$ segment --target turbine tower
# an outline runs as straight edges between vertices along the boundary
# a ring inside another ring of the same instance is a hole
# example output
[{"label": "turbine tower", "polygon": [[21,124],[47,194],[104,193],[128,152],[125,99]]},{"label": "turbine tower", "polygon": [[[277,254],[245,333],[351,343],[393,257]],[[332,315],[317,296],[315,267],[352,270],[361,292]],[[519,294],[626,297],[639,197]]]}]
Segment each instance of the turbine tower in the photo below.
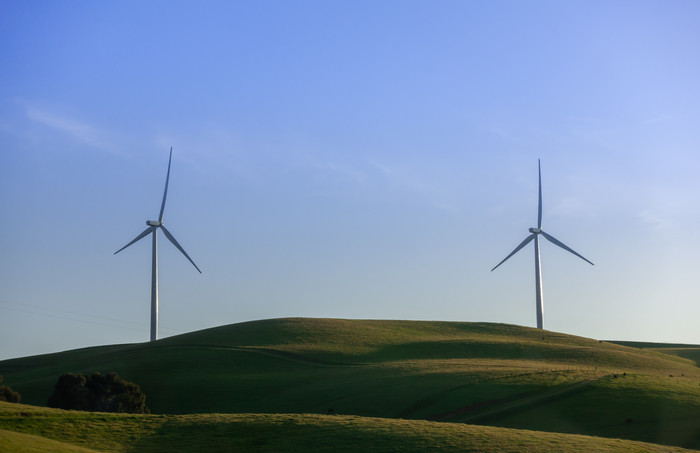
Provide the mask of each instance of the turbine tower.
[{"label": "turbine tower", "polygon": [[148,220],[146,223],[149,227],[145,230],[134,239],[116,252],[115,255],[136,242],[152,233],[152,274],[151,297],[151,320],[150,341],[155,341],[158,337],[158,267],[157,244],[157,230],[161,229],[166,238],[185,256],[201,274],[201,271],[194,262],[167,229],[163,223],[164,209],[166,201],[168,186],[172,154],[172,147],[171,147],[164,192],[158,220]]},{"label": "turbine tower", "polygon": [[543,304],[542,283],[540,257],[540,245],[539,236],[541,235],[549,241],[558,246],[582,259],[592,265],[594,264],[572,249],[542,230],[542,195],[541,174],[540,161],[538,158],[539,191],[538,204],[538,218],[537,227],[529,228],[530,235],[524,240],[507,256],[490,271],[493,271],[530,242],[534,240],[535,248],[535,273],[536,295],[536,306],[537,328],[543,330]]}]

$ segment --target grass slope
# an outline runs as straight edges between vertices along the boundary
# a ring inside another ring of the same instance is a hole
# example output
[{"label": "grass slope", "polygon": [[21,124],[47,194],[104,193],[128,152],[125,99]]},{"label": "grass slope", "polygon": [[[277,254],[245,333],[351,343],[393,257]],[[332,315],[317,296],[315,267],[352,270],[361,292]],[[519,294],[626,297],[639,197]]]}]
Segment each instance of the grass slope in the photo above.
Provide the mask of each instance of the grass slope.
[{"label": "grass slope", "polygon": [[652,343],[644,342],[620,341],[614,341],[614,343],[626,346],[669,354],[689,359],[695,362],[697,366],[700,366],[700,345]]},{"label": "grass slope", "polygon": [[153,412],[176,414],[203,413],[325,413],[331,408],[340,415],[467,422],[511,427],[625,438],[700,449],[700,370],[691,359],[668,354],[535,329],[501,324],[411,321],[382,321],[290,318],[234,324],[164,339],[154,343],[98,347],[0,362],[0,371],[7,384],[22,394],[24,403],[45,405],[58,376],[64,372],[115,371],[128,380],[138,383],[147,395],[147,403]]},{"label": "grass slope", "polygon": [[85,453],[96,452],[97,450],[90,449],[63,442],[56,441],[48,438],[37,435],[19,433],[0,429],[0,452],[28,453],[43,453],[47,452],[60,453]]},{"label": "grass slope", "polygon": [[557,452],[568,451],[625,452],[684,452],[689,450],[631,441],[451,423],[311,414],[254,414],[138,415],[88,413],[50,409],[0,402],[0,451],[11,451],[19,453],[41,451],[74,452],[100,451],[119,452],[223,451],[296,452],[319,451],[391,451],[414,452],[434,451],[449,452]]}]

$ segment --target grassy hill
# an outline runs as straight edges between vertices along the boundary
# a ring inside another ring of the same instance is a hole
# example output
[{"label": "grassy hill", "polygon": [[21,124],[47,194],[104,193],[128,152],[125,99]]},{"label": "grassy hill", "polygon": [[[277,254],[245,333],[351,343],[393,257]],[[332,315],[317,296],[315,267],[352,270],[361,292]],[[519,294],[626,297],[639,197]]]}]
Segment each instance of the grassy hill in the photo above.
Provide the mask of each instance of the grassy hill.
[{"label": "grassy hill", "polygon": [[625,440],[461,424],[408,420],[305,414],[243,414],[141,415],[90,413],[41,408],[0,402],[0,450],[21,453],[51,451],[61,453],[104,451],[113,452],[143,452],[204,451],[213,453],[227,451],[287,452],[390,451],[413,452],[511,452],[515,453],[576,451],[615,452],[686,452],[690,450]]},{"label": "grassy hill", "polygon": [[697,366],[700,366],[700,346],[697,345],[681,344],[649,343],[645,342],[619,341],[614,341],[614,343],[635,348],[644,349],[650,351],[655,351],[675,355],[689,359],[695,362]]},{"label": "grassy hill", "polygon": [[382,321],[290,318],[234,324],[164,339],[153,343],[98,347],[0,362],[0,371],[6,383],[23,395],[23,402],[44,406],[60,373],[66,372],[116,371],[121,377],[139,384],[147,396],[147,404],[155,414],[225,413],[270,414],[325,414],[331,409],[338,415],[462,422],[496,426],[629,439],[700,449],[700,370],[694,361],[682,356],[523,327],[499,324],[407,321]]}]

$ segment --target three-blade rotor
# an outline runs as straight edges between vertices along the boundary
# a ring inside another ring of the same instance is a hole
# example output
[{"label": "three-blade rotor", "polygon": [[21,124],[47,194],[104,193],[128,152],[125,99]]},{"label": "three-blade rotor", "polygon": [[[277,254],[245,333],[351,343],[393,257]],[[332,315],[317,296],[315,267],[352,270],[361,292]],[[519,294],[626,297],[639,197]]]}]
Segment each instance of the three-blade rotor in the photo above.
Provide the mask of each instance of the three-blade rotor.
[{"label": "three-blade rotor", "polygon": [[145,223],[150,226],[130,242],[113,254],[116,254],[143,238],[152,233],[155,234],[159,228],[161,229],[168,240],[186,257],[197,270],[200,274],[202,272],[173,236],[165,227],[163,223],[164,211],[167,195],[172,156],[172,146],[170,152],[168,167],[163,197],[159,215],[158,221],[154,221],[150,220]]},{"label": "three-blade rotor", "polygon": [[508,255],[491,270],[492,271],[497,268],[526,245],[533,240],[536,236],[541,234],[542,236],[552,243],[582,259],[592,265],[595,263],[593,263],[581,255],[552,236],[546,233],[541,229],[542,225],[542,194],[541,171],[541,166],[538,158],[538,213],[537,228],[531,228],[528,230],[532,233],[524,240]]}]

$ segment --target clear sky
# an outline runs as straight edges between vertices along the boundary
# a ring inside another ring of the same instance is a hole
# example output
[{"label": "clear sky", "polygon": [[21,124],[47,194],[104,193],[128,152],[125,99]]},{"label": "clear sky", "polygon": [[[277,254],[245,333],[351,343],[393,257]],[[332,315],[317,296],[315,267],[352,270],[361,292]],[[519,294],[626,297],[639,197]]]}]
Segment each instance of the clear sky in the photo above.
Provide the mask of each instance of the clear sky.
[{"label": "clear sky", "polygon": [[160,324],[162,337],[241,321],[292,316],[501,322],[535,326],[534,258],[531,244],[493,272],[489,271],[527,236],[537,217],[537,158],[542,161],[543,229],[595,263],[594,267],[546,241],[542,243],[545,329],[602,339],[700,343],[700,3],[695,1],[179,1],[0,1],[0,359],[96,345],[148,341],[150,306],[150,242],[147,238],[116,255],[112,255],[158,217],[170,146],[174,154],[164,222],[202,270],[203,275],[160,236]]}]

